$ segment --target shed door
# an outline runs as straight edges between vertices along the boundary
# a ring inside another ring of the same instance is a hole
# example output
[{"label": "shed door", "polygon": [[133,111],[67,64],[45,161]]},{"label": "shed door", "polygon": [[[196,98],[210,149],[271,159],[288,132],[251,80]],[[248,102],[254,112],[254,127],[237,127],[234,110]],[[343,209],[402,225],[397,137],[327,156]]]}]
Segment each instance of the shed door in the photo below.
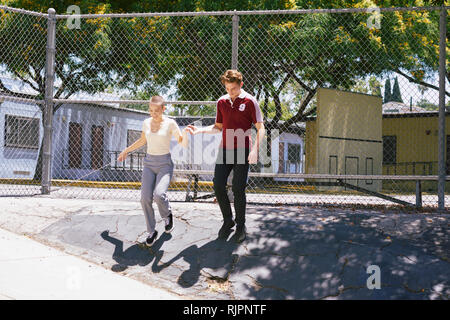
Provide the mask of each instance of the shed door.
[{"label": "shed door", "polygon": [[279,164],[278,173],[285,173],[285,169],[284,152],[284,144],[283,142],[279,142]]},{"label": "shed door", "polygon": [[81,168],[82,158],[82,128],[81,124],[71,122],[69,125],[69,168]]}]

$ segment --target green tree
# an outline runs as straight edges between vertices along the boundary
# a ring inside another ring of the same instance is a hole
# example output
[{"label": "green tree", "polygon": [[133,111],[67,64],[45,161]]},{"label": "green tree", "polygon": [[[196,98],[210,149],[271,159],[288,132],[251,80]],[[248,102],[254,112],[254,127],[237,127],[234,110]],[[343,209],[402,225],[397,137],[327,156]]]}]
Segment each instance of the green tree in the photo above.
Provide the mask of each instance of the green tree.
[{"label": "green tree", "polygon": [[425,99],[421,99],[421,100],[417,102],[417,105],[422,108],[431,111],[435,111],[439,110],[439,106],[430,102],[429,101]]},{"label": "green tree", "polygon": [[372,95],[379,96],[381,97],[381,85],[380,83],[375,76],[371,76],[369,79],[369,85],[370,91]]},{"label": "green tree", "polygon": [[[388,13],[383,13],[382,18],[381,29],[374,32],[374,36],[379,38],[379,49],[377,54],[386,68],[404,77],[411,82],[438,91],[439,87],[431,83],[436,77],[439,65],[439,10],[431,11],[408,11]],[[436,5],[434,1],[383,1],[382,6],[422,6],[427,4]],[[450,60],[446,60],[446,78],[450,81],[449,72]],[[447,30],[450,25],[450,20],[447,18]],[[450,96],[448,90],[445,95]]]},{"label": "green tree", "polygon": [[360,79],[356,81],[354,85],[348,89],[352,92],[356,92],[360,93],[369,94],[382,97],[381,96],[381,87],[380,83],[375,76],[371,76],[368,80],[364,79]]},{"label": "green tree", "polygon": [[[55,55],[55,82],[54,99],[67,99],[79,92],[96,93],[104,91],[107,87],[116,85],[119,79],[117,76],[110,76],[114,71],[117,75],[121,75],[121,68],[112,63],[111,53],[121,56],[126,56],[128,49],[116,46],[114,51],[111,51],[111,39],[108,35],[110,20],[106,19],[92,19],[84,21],[83,28],[79,30],[69,28],[65,20],[58,20],[56,28],[57,40],[57,49]],[[29,85],[35,93],[18,93],[10,90],[0,80],[0,93],[17,97],[32,99],[43,99],[45,95],[45,74],[47,27],[47,19],[0,10],[1,18],[0,25],[0,66],[4,67],[6,73]],[[46,12],[50,6],[54,7],[58,13],[64,13],[69,5],[75,4],[71,1],[42,1],[38,2],[22,1],[9,1],[8,5],[35,11]],[[80,6],[82,12],[102,13],[109,11],[109,6],[100,2],[88,1],[79,1],[74,3]],[[34,178],[40,181],[42,173],[42,150],[40,150]],[[62,104],[56,104],[52,110],[55,114]],[[39,104],[39,108],[43,111],[44,106]]]},{"label": "green tree", "polygon": [[386,103],[390,102],[392,99],[392,94],[391,90],[390,79],[386,79],[384,89],[384,101],[382,102]]},{"label": "green tree", "polygon": [[392,93],[391,101],[399,102],[403,103],[402,97],[401,95],[400,88],[398,83],[398,79],[396,76],[395,80]]},{"label": "green tree", "polygon": [[[287,128],[315,114],[314,98],[318,88],[323,87],[349,90],[368,76],[381,77],[394,72],[405,77],[410,81],[434,90],[438,89],[427,81],[435,76],[438,68],[439,11],[412,11],[408,12],[382,12],[380,28],[368,26],[369,13],[312,14],[244,15],[239,18],[239,70],[243,72],[245,89],[259,98],[264,114],[274,116],[267,129],[279,128],[280,120],[286,119],[282,99],[290,83],[294,82],[302,89],[292,92],[298,104],[280,129]],[[69,97],[72,92],[100,92],[109,86],[130,96],[164,91],[172,87],[178,88],[173,98],[180,100],[215,100],[225,92],[218,78],[231,65],[231,16],[161,17],[83,20],[81,30],[67,30],[62,19],[58,24],[58,40],[57,63],[57,89],[54,97]],[[418,0],[402,1],[334,0],[262,1],[198,1],[182,0],[165,2],[155,0],[146,2],[134,1],[122,1],[114,2],[80,1],[73,3],[82,6],[82,13],[95,12],[144,12],[187,11],[328,8],[367,8],[371,6],[420,6],[426,3]],[[36,35],[23,40],[18,39],[19,49],[13,47],[14,22],[2,14],[0,36],[7,45],[0,55],[0,64],[8,66],[8,71],[23,79],[34,83],[42,96],[42,81],[45,46],[45,19],[40,20],[39,29],[33,22],[23,26],[22,30],[32,30]],[[56,6],[57,13],[64,13],[70,2],[64,1],[44,1],[37,3],[26,1],[12,1],[12,5],[30,10],[45,12],[50,4]],[[15,57],[20,57],[19,62],[5,56],[11,47]],[[26,50],[30,41],[39,41],[32,45],[33,50]],[[32,61],[41,61],[36,68],[30,66]],[[199,108],[192,107],[188,112],[196,112]],[[34,55],[30,60],[26,53]],[[212,111],[209,106],[204,112]]]}]

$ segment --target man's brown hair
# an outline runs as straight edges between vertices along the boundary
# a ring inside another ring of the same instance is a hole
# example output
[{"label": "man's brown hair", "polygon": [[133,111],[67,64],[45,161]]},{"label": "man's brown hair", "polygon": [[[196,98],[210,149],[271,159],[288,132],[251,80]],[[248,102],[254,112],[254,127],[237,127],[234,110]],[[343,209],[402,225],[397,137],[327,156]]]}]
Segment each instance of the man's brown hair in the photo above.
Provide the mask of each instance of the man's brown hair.
[{"label": "man's brown hair", "polygon": [[243,79],[242,73],[239,72],[239,71],[231,69],[228,69],[220,78],[221,81],[223,85],[224,84],[227,82],[232,83],[236,83],[241,84]]}]

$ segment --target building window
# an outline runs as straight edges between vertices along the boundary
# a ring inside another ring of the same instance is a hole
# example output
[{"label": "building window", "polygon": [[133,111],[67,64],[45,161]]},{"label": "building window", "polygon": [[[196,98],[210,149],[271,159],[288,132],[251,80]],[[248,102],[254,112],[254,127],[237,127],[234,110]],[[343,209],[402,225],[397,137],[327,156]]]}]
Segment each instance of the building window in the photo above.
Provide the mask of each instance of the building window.
[{"label": "building window", "polygon": [[288,144],[288,158],[290,162],[300,162],[300,158],[301,146],[300,144]]},{"label": "building window", "polygon": [[383,136],[383,164],[395,164],[396,162],[396,136]]},{"label": "building window", "polygon": [[19,148],[38,149],[39,147],[39,118],[33,118],[17,116],[10,115],[6,115],[5,120],[5,130],[4,135],[5,147],[14,147]]}]

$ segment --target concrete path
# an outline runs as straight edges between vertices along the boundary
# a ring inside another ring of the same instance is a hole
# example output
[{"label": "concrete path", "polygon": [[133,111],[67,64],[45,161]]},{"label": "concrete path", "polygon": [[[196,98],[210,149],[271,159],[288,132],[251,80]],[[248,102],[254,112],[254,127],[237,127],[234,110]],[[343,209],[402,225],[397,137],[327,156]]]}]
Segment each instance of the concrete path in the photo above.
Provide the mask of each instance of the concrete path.
[{"label": "concrete path", "polygon": [[0,229],[0,300],[18,299],[22,300],[45,299],[117,299],[123,300],[132,299],[167,299],[165,300],[180,299],[179,296],[158,288],[151,287],[133,279],[121,276],[111,271],[84,260],[39,243],[24,236],[19,235]]},{"label": "concrete path", "polygon": [[[221,224],[221,215],[217,204],[172,202],[175,228],[171,234],[163,233],[163,223],[157,213],[157,229],[161,233],[151,249],[142,249],[137,243],[145,239],[145,221],[138,201],[57,199],[50,197],[39,196],[31,198],[0,198],[0,227],[31,238],[124,276],[138,280],[143,283],[165,289],[176,295],[203,299],[450,299],[450,214],[389,211],[383,212],[365,209],[344,209],[320,207],[248,206],[247,215],[248,239],[240,245],[234,243],[232,233],[227,241],[215,239]],[[375,285],[380,279],[380,289],[369,289],[367,285]],[[373,266],[379,268],[380,273],[372,271]]]}]

